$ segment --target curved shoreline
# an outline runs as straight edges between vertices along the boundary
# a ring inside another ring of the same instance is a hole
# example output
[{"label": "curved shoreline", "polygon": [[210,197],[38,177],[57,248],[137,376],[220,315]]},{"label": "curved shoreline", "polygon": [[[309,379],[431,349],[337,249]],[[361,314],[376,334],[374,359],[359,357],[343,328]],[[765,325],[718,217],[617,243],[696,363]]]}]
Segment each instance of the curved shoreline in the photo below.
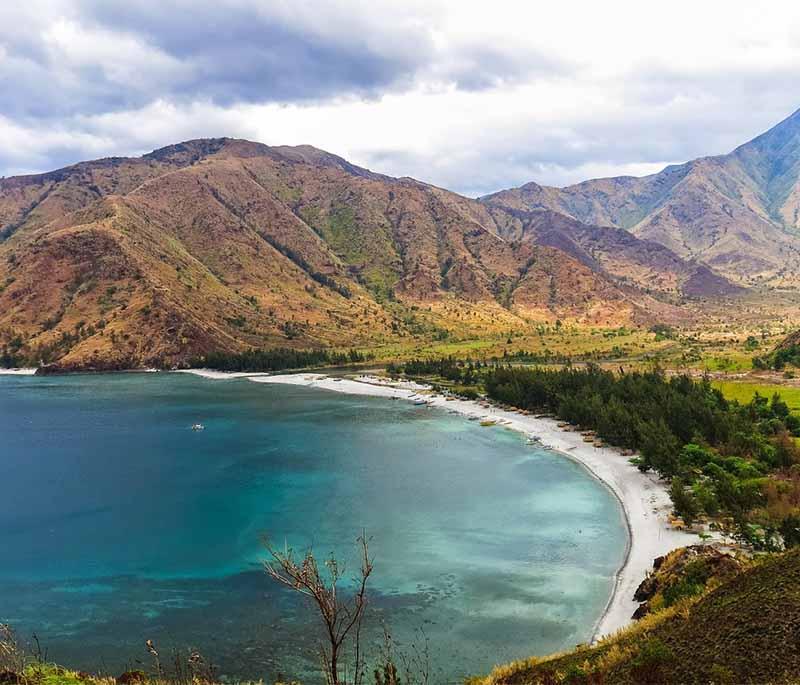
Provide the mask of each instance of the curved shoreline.
[{"label": "curved shoreline", "polygon": [[[697,535],[671,529],[668,519],[672,506],[665,486],[653,475],[640,472],[616,448],[595,446],[584,441],[580,433],[559,428],[555,419],[533,417],[491,406],[486,408],[471,400],[448,400],[439,394],[423,397],[430,405],[446,409],[462,415],[497,421],[496,425],[539,438],[543,447],[567,457],[585,468],[590,475],[605,485],[619,501],[627,529],[627,550],[621,565],[615,576],[612,592],[603,612],[594,625],[591,637],[592,643],[633,623],[632,615],[638,606],[633,597],[635,590],[651,568],[654,559],[680,547],[701,542]],[[214,380],[241,378],[260,383],[300,385],[350,394],[413,400],[431,389],[410,381],[391,381],[377,377],[337,378],[315,373],[304,373],[273,375],[240,373],[234,374],[205,370],[188,370],[192,374]]]}]

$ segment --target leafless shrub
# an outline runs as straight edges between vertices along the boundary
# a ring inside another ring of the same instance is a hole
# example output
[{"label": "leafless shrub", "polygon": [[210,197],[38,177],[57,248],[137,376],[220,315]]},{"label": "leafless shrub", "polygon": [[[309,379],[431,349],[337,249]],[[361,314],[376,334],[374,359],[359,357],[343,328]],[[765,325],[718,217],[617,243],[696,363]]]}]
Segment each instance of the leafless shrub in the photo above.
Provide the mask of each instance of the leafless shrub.
[{"label": "leafless shrub", "polygon": [[384,639],[379,662],[373,672],[375,685],[429,685],[431,676],[429,640],[423,629],[419,629],[420,640],[412,642],[409,651],[398,650],[394,640],[386,626],[383,627]]},{"label": "leafless shrub", "polygon": [[[368,580],[373,570],[373,560],[369,558],[368,540],[363,532],[358,541],[360,560],[360,572],[355,580],[356,588],[351,597],[344,599],[340,593],[339,584],[345,573],[345,568],[332,554],[324,563],[325,571],[321,571],[312,550],[308,550],[302,558],[297,558],[292,549],[285,547],[281,550],[272,545],[267,538],[264,542],[270,558],[263,563],[266,573],[276,581],[310,598],[317,608],[325,626],[326,640],[319,646],[327,685],[361,685],[364,677],[365,665],[361,645],[361,628],[367,601],[366,589]],[[353,655],[353,667],[342,672],[345,644],[349,639],[352,643]]]},{"label": "leafless shrub", "polygon": [[17,640],[14,632],[8,624],[0,624],[0,672],[7,672],[21,675],[25,667],[25,655]]},{"label": "leafless shrub", "polygon": [[145,645],[153,660],[154,672],[159,681],[166,681],[173,685],[195,685],[199,683],[213,683],[216,669],[212,662],[208,660],[196,648],[189,648],[188,650],[174,649],[172,653],[171,670],[164,667],[160,653],[153,640],[147,639]]}]

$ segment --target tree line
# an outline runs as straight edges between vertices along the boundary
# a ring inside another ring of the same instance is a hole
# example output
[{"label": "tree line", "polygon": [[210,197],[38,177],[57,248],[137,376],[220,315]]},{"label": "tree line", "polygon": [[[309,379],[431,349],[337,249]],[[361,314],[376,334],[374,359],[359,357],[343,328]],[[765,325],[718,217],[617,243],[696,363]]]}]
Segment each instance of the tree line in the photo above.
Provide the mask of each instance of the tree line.
[{"label": "tree line", "polygon": [[352,364],[368,361],[373,357],[355,350],[342,352],[325,349],[305,350],[286,348],[274,348],[270,349],[254,349],[236,353],[216,351],[189,360],[189,368],[208,368],[222,371],[237,372],[269,372],[290,369],[299,369],[318,366],[330,366]]}]

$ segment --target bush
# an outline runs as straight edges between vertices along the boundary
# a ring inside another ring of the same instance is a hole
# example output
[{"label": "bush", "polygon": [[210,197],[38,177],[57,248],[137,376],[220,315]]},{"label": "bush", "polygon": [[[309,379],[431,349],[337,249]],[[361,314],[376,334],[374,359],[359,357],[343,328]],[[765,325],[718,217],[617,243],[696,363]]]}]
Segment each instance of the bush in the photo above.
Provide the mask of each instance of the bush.
[{"label": "bush", "polygon": [[780,526],[779,531],[783,539],[785,548],[788,548],[800,546],[800,515],[790,515],[783,520]]},{"label": "bush", "polygon": [[636,683],[663,683],[668,682],[669,672],[669,664],[675,659],[672,652],[660,639],[652,638],[644,643],[631,664]]}]

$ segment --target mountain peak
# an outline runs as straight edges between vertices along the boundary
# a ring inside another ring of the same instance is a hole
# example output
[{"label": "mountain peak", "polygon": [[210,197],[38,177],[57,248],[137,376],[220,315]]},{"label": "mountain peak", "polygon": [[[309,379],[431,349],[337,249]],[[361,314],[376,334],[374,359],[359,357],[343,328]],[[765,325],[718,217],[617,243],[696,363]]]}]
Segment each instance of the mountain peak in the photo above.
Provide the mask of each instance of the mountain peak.
[{"label": "mountain peak", "polygon": [[800,252],[792,233],[800,228],[800,113],[799,109],[764,133],[726,155],[700,158],[687,163],[668,167],[656,174],[640,178],[621,177],[592,180],[564,188],[545,188],[532,184],[494,194],[482,200],[517,210],[549,208],[588,224],[624,228],[640,237],[660,243],[686,258],[701,260],[743,285],[758,283],[780,287],[800,285]]}]

